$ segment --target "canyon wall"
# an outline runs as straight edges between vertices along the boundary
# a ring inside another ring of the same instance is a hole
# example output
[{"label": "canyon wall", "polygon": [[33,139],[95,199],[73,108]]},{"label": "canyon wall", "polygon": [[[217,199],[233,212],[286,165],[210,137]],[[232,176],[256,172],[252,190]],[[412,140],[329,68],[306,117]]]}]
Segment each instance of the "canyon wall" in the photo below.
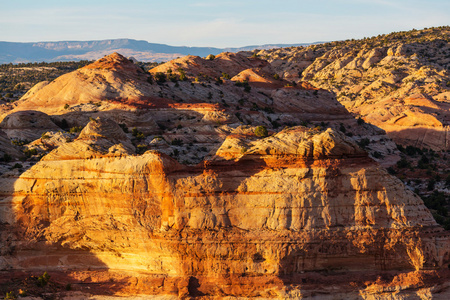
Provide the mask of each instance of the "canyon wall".
[{"label": "canyon wall", "polygon": [[[421,200],[371,159],[350,139],[332,130],[320,131],[299,127],[288,129],[267,138],[258,138],[239,135],[228,137],[212,158],[196,166],[185,166],[166,155],[151,150],[140,156],[104,150],[108,142],[126,144],[126,136],[120,140],[113,132],[98,124],[107,121],[99,119],[90,123],[77,140],[56,149],[17,178],[2,179],[2,220],[7,220],[9,242],[2,252],[13,254],[2,256],[2,268],[59,270],[64,269],[105,269],[151,275],[197,279],[199,291],[206,294],[246,295],[254,282],[265,282],[268,278],[277,279],[280,287],[286,282],[295,283],[295,276],[307,271],[325,270],[347,272],[438,269],[449,262],[449,235],[437,225]],[[90,144],[90,157],[76,150]],[[218,281],[227,288],[220,292],[213,287]],[[243,285],[241,292],[231,287]],[[86,132],[91,132],[91,140],[87,139]]]}]

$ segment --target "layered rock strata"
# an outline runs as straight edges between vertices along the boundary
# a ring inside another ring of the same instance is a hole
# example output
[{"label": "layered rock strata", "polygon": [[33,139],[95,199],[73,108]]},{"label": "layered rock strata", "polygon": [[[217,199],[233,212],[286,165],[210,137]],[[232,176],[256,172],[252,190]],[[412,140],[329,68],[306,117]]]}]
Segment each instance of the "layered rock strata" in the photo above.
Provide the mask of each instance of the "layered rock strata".
[{"label": "layered rock strata", "polygon": [[[242,134],[228,137],[214,157],[194,167],[184,166],[164,154],[150,151],[141,156],[128,155],[125,151],[112,154],[103,150],[95,151],[95,145],[107,145],[113,141],[127,143],[117,130],[103,130],[101,125],[91,124],[79,139],[55,150],[17,178],[1,178],[1,204],[2,234],[7,242],[2,249],[2,268],[62,270],[89,268],[145,274],[147,279],[156,278],[183,278],[179,285],[158,292],[177,294],[206,295],[254,296],[269,287],[280,292],[286,284],[300,284],[302,272],[319,270],[357,272],[361,271],[437,269],[449,263],[450,244],[449,235],[437,225],[421,200],[372,160],[353,142],[343,135],[330,129],[325,131],[296,127],[262,139]],[[93,155],[88,159],[75,150],[80,143],[89,144]],[[86,142],[88,132],[92,139]]]}]

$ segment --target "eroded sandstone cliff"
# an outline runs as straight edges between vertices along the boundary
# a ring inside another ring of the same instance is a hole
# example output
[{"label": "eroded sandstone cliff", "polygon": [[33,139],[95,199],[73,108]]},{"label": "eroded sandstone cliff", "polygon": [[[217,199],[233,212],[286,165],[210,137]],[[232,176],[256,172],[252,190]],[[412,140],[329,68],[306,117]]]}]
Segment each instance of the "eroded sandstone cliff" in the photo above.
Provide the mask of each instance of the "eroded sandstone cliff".
[{"label": "eroded sandstone cliff", "polygon": [[[47,270],[54,277],[73,283],[77,290],[99,293],[166,295],[176,297],[195,296],[289,298],[313,297],[316,292],[351,296],[389,294],[396,288],[398,293],[419,295],[447,290],[444,269],[449,265],[449,234],[438,226],[420,198],[387,172],[356,144],[368,137],[375,140],[386,161],[396,157],[396,147],[380,129],[355,119],[329,92],[300,81],[296,83],[274,77],[276,66],[250,55],[226,53],[210,59],[188,56],[159,66],[147,73],[119,54],[113,54],[52,82],[39,85],[3,113],[1,127],[7,133],[1,135],[2,151],[12,161],[0,163],[0,234],[2,241],[0,283],[11,273],[9,285],[21,288],[22,283],[12,280]],[[257,126],[269,129],[258,133]]]},{"label": "eroded sandstone cliff", "polygon": [[[170,294],[256,296],[268,289],[279,295],[289,296],[284,289],[286,285],[301,285],[304,272],[322,270],[351,273],[390,270],[416,270],[439,269],[449,263],[450,240],[447,233],[437,225],[422,201],[376,163],[350,139],[331,129],[325,131],[294,127],[265,138],[242,134],[228,137],[212,158],[196,166],[185,166],[166,155],[152,150],[138,157],[122,151],[111,154],[109,143],[128,143],[122,131],[109,120],[98,119],[90,122],[78,139],[56,149],[18,177],[1,178],[2,204],[3,236],[8,236],[8,242],[3,248],[2,269],[43,270],[106,269],[131,273],[140,278],[143,292]],[[167,278],[166,287],[162,281],[156,289],[154,278]],[[77,149],[85,149],[87,144],[91,154],[89,158]],[[171,278],[179,278],[179,285],[174,287]]]}]

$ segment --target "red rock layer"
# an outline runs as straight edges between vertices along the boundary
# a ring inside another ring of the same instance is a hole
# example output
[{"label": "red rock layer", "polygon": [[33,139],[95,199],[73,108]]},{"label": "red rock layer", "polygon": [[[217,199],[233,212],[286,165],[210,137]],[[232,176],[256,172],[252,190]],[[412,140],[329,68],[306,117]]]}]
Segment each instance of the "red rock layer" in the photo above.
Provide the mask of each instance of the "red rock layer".
[{"label": "red rock layer", "polygon": [[249,147],[239,155],[222,155],[227,148],[232,152],[236,144],[226,140],[215,158],[195,167],[184,166],[167,156],[152,151],[140,156],[116,156],[61,160],[66,155],[62,149],[25,172],[20,178],[2,182],[2,220],[8,220],[8,232],[2,230],[2,236],[10,235],[8,244],[4,246],[3,253],[12,252],[13,256],[3,255],[2,268],[51,270],[85,268],[95,268],[144,273],[148,276],[183,278],[187,281],[175,290],[191,287],[204,294],[244,296],[256,295],[255,290],[270,286],[280,290],[286,284],[301,280],[301,272],[322,270],[355,272],[373,270],[418,270],[441,267],[449,262],[449,237],[435,222],[421,200],[369,158],[352,142],[342,135],[331,130],[315,133],[301,129],[280,132],[274,136],[254,141],[240,140]]}]

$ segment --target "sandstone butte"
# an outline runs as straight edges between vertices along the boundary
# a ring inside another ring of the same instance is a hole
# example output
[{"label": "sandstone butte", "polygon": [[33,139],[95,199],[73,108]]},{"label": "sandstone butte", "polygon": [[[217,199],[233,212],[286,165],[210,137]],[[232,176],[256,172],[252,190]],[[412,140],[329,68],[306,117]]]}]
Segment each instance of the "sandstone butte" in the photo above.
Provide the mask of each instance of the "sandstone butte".
[{"label": "sandstone butte", "polygon": [[[228,297],[271,298],[375,299],[386,297],[449,297],[450,234],[439,226],[421,200],[375,161],[350,138],[335,129],[342,122],[363,136],[383,132],[368,124],[361,126],[329,92],[312,88],[306,83],[285,87],[285,81],[268,79],[273,70],[264,61],[237,54],[224,54],[211,61],[193,57],[181,58],[150,71],[171,73],[180,68],[196,82],[152,83],[149,76],[119,54],[112,54],[86,67],[34,88],[12,107],[3,107],[1,143],[9,138],[33,138],[32,134],[64,122],[84,127],[79,135],[65,140],[58,138],[68,133],[52,133],[31,142],[27,147],[36,147],[42,157],[39,161],[5,171],[0,179],[0,232],[2,243],[0,260],[2,289],[21,287],[29,276],[48,271],[56,288],[69,282],[77,293],[136,297],[143,294],[171,298],[224,298]],[[135,152],[141,147],[131,133],[126,134],[118,123],[143,131],[150,138],[140,141],[148,150],[142,154]],[[240,124],[249,121],[269,127],[269,137],[257,137],[254,133],[255,126]],[[230,75],[223,83],[211,84],[208,78],[215,76],[214,67]],[[305,122],[329,122],[329,128],[297,126]],[[250,92],[236,85],[232,78],[249,80]],[[275,122],[290,123],[291,127],[278,130]],[[18,157],[17,148],[1,148]],[[53,147],[44,147],[51,137]],[[72,295],[53,291],[62,297]]]}]

